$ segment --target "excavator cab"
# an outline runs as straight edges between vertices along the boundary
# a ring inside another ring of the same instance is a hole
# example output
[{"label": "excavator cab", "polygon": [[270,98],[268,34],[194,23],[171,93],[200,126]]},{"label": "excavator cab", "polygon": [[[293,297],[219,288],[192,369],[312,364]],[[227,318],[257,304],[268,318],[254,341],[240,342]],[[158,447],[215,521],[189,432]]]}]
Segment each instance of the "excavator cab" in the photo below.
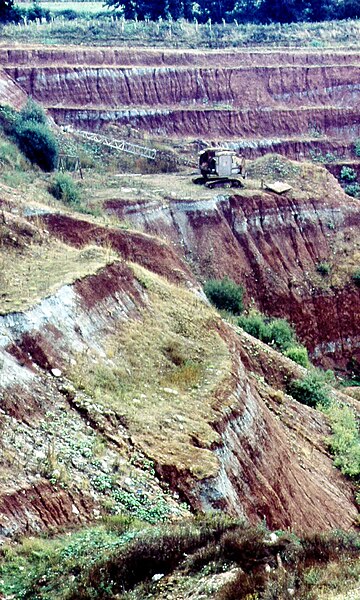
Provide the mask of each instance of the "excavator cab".
[{"label": "excavator cab", "polygon": [[237,156],[236,151],[222,148],[207,148],[199,153],[199,170],[202,176],[193,179],[194,184],[204,185],[209,188],[220,187],[243,187],[242,181],[235,176],[240,174],[243,178],[245,174],[245,165],[244,160]]}]

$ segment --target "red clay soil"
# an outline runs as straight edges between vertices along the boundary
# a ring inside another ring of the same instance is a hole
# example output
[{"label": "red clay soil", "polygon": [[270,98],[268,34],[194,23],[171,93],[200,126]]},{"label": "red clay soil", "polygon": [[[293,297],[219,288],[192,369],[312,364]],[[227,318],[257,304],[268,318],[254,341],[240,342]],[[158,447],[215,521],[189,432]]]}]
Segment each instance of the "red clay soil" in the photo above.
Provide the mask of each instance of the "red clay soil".
[{"label": "red clay soil", "polygon": [[82,247],[90,243],[94,243],[104,246],[110,245],[124,260],[136,262],[146,268],[166,277],[171,281],[181,283],[192,281],[194,285],[197,285],[193,275],[182,260],[169,245],[159,239],[150,236],[135,232],[97,226],[89,222],[59,214],[49,214],[42,217],[51,234],[67,243],[78,247]]},{"label": "red clay soil", "polygon": [[69,125],[81,129],[97,130],[109,124],[128,126],[160,136],[169,136],[173,138],[188,136],[204,139],[212,138],[229,140],[242,138],[257,140],[280,137],[309,136],[312,128],[320,131],[322,135],[337,138],[345,138],[352,142],[355,138],[360,136],[360,127],[359,114],[356,108],[317,107],[311,108],[275,108],[271,110],[253,109],[236,110],[226,109],[219,110],[211,108],[168,109],[164,108],[151,111],[136,110],[132,112],[128,109],[118,110],[109,109],[65,108],[50,108],[50,113],[58,124]]},{"label": "red clay soil", "polygon": [[208,108],[217,103],[229,104],[236,109],[274,108],[285,104],[289,108],[327,106],[344,108],[357,107],[358,65],[339,66],[335,65],[317,66],[306,68],[296,66],[256,67],[239,67],[225,68],[221,65],[189,68],[144,67],[140,69],[116,67],[94,67],[90,62],[89,67],[83,65],[76,67],[36,67],[32,66],[7,68],[8,75],[29,95],[46,106],[83,109],[121,110],[141,108],[171,108],[192,105],[196,108]]},{"label": "red clay soil", "polygon": [[121,200],[117,206],[112,200],[112,210],[151,233],[160,234],[162,227],[166,232],[166,236],[178,247],[178,251],[190,258],[199,279],[222,278],[225,274],[246,287],[247,304],[253,298],[264,313],[288,318],[295,326],[300,339],[305,343],[316,360],[327,366],[346,365],[347,360],[358,353],[360,346],[360,290],[351,280],[351,266],[341,285],[332,285],[331,275],[321,278],[317,270],[318,263],[327,262],[336,269],[338,261],[346,264],[346,255],[353,261],[357,251],[358,233],[360,229],[360,212],[358,202],[345,196],[330,174],[322,198],[300,199],[263,192],[220,200],[209,208],[206,202],[171,202],[169,213],[157,211],[156,206],[139,207],[138,215]]},{"label": "red clay soil", "polygon": [[44,480],[39,480],[39,482],[26,488],[21,488],[5,493],[0,493],[0,535],[10,536],[15,533],[28,534],[43,531],[49,532],[58,530],[62,526],[78,525],[85,522],[83,515],[90,514],[94,505],[91,497],[81,492],[73,490],[66,490],[59,486],[54,486]]},{"label": "red clay soil", "polygon": [[[36,364],[46,371],[56,367],[61,369],[63,362],[61,357],[49,340],[49,332],[45,331],[41,333],[37,331],[29,331],[22,335],[20,342],[18,344],[18,348],[24,357],[28,356],[32,362]],[[55,337],[59,340],[59,336]]]},{"label": "red clay soil", "polygon": [[1,399],[1,407],[4,412],[14,418],[27,424],[31,424],[34,421],[44,412],[46,403],[44,396],[44,391],[41,385],[37,384],[30,390],[20,385],[16,384],[9,389],[0,389]]},{"label": "red clay soil", "polygon": [[[193,253],[198,259],[203,276],[221,277],[225,274],[244,284],[249,298],[255,298],[260,309],[269,314],[286,317],[296,325],[297,332],[310,351],[316,353],[318,357],[340,360],[350,356],[360,344],[360,291],[349,278],[347,283],[340,288],[313,284],[317,265],[322,262],[334,263],[334,244],[344,239],[355,249],[360,225],[360,212],[357,205],[350,201],[345,205],[329,199],[298,202],[273,194],[244,199],[238,198],[231,199],[229,214],[221,211],[211,215],[190,215],[190,223],[196,232],[197,249]],[[334,220],[334,229],[328,228]]]},{"label": "red clay soil", "polygon": [[[247,140],[247,158],[264,154],[261,143],[266,141],[265,147],[295,157],[307,155],[311,148],[329,152],[338,145],[344,155],[351,157],[350,143],[360,134],[358,78],[359,52],[329,51],[296,51],[288,50],[262,51],[244,50],[195,52],[188,51],[139,49],[71,48],[0,48],[1,62],[12,80],[22,87],[24,91],[47,107],[58,124],[74,126],[83,129],[98,130],[109,124],[129,125],[133,128],[149,132],[153,136],[183,137],[188,136],[210,140]],[[319,143],[318,136],[329,138]]]},{"label": "red clay soil", "polygon": [[136,287],[133,272],[123,263],[118,262],[108,266],[96,274],[77,281],[74,286],[75,290],[81,297],[84,304],[88,309],[92,309],[96,304],[110,297],[116,298],[116,295],[119,291],[119,283],[121,280],[121,294],[129,296],[137,310],[143,306],[143,300],[139,291]]}]

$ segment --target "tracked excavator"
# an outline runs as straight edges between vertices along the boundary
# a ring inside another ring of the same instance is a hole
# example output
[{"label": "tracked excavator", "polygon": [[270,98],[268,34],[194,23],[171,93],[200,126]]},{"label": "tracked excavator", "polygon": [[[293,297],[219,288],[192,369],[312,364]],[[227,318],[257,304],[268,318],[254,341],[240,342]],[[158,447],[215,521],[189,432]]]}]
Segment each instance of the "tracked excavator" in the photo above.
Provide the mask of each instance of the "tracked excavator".
[{"label": "tracked excavator", "polygon": [[201,176],[194,178],[193,183],[204,186],[210,189],[220,187],[232,187],[237,188],[245,186],[237,175],[245,179],[245,159],[239,158],[234,150],[222,148],[213,148],[207,148],[199,153],[198,158],[199,169]]}]

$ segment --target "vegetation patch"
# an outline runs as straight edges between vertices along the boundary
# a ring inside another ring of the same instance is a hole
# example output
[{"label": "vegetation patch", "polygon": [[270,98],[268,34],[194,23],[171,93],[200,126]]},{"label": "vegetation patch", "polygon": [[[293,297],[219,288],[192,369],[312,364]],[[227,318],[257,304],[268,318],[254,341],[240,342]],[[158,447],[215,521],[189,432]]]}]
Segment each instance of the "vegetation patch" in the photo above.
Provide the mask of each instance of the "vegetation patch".
[{"label": "vegetation patch", "polygon": [[[99,247],[88,247],[81,250],[67,246],[55,240],[51,241],[43,239],[41,243],[29,242],[25,248],[18,248],[12,228],[6,224],[0,225],[0,314],[23,311],[29,308],[47,296],[53,294],[63,285],[70,284],[79,279],[94,273],[107,264],[109,260],[108,251]],[[14,243],[14,247],[9,246],[8,239]]]},{"label": "vegetation patch", "polygon": [[346,194],[355,198],[360,198],[360,184],[357,180],[357,175],[356,170],[352,168],[347,166],[343,166],[341,170],[340,177],[340,182]]},{"label": "vegetation patch", "polygon": [[321,262],[316,265],[316,269],[320,275],[325,276],[329,275],[331,271],[331,267],[329,263],[325,262]]},{"label": "vegetation patch", "polygon": [[270,153],[251,162],[247,168],[247,173],[249,177],[262,180],[262,179],[274,181],[279,180],[285,180],[290,183],[297,181],[303,169],[303,165],[297,162],[288,159],[282,155]]},{"label": "vegetation patch", "polygon": [[343,166],[341,170],[340,176],[341,180],[345,181],[346,182],[352,182],[356,180],[357,179],[357,175],[356,171],[352,168],[347,166]]},{"label": "vegetation patch", "polygon": [[326,380],[326,376],[319,370],[312,369],[301,379],[296,379],[290,382],[288,386],[288,393],[301,403],[314,408],[325,408],[329,407],[331,402],[330,395],[330,388]]},{"label": "vegetation patch", "polygon": [[295,331],[291,326],[286,319],[272,318],[265,315],[257,311],[251,311],[246,315],[241,315],[237,321],[237,324],[248,333],[254,337],[271,346],[307,369],[310,364],[306,348],[298,342]]},{"label": "vegetation patch", "polygon": [[31,163],[38,166],[45,171],[52,171],[56,167],[58,158],[58,143],[55,136],[49,127],[45,113],[42,108],[29,98],[27,103],[19,113],[17,113],[9,107],[1,107],[0,123],[4,133],[10,137],[18,146],[20,150]]},{"label": "vegetation patch", "polygon": [[335,457],[335,465],[346,475],[355,479],[360,486],[360,433],[359,421],[353,408],[342,403],[333,402],[325,412],[328,417],[332,431],[332,434],[328,443],[331,450]]},{"label": "vegetation patch", "polygon": [[221,280],[208,280],[204,285],[204,291],[206,295],[215,307],[221,310],[227,311],[235,315],[239,315],[243,309],[243,294],[244,292],[242,286],[237,284],[229,278],[226,277]]},{"label": "vegetation patch", "polygon": [[353,282],[354,282],[357,287],[360,287],[360,269],[357,269],[357,270],[353,272],[352,277]]},{"label": "vegetation patch", "polygon": [[[360,542],[356,534],[338,531],[320,535],[314,534],[299,538],[288,532],[271,533],[263,527],[253,527],[243,522],[215,515],[211,515],[164,526],[149,527],[138,521],[123,517],[107,518],[103,524],[51,539],[31,538],[12,546],[2,546],[2,554],[0,590],[6,596],[43,600],[105,600],[117,597],[130,600],[145,600],[155,597],[180,598],[201,591],[205,596],[217,600],[267,600],[293,597],[289,590],[296,590],[296,599],[307,600],[321,597],[320,593],[328,590],[340,592],[357,582],[360,572],[359,556]],[[235,575],[225,584],[220,582],[217,589],[204,589],[203,584],[211,574],[223,574],[231,570]]]},{"label": "vegetation patch", "polygon": [[49,191],[56,199],[61,201],[65,204],[70,206],[76,209],[80,204],[80,193],[78,187],[71,176],[65,173],[57,173],[54,177],[49,187]]},{"label": "vegetation patch", "polygon": [[355,182],[345,186],[344,189],[345,193],[355,198],[360,198],[360,183],[356,182]]},{"label": "vegetation patch", "polygon": [[158,276],[138,266],[133,265],[135,277],[145,287],[148,298],[148,306],[142,310],[140,318],[126,322],[126,328],[107,338],[107,360],[103,361],[98,357],[79,356],[76,367],[70,375],[77,386],[83,389],[101,405],[109,407],[124,419],[132,438],[140,444],[146,455],[162,464],[176,464],[180,470],[188,470],[198,477],[213,475],[217,472],[217,460],[210,447],[219,437],[211,425],[217,416],[217,393],[222,386],[226,388],[226,381],[231,369],[231,362],[228,349],[216,330],[217,317],[213,310],[191,292],[170,283]]},{"label": "vegetation patch", "polygon": [[331,436],[325,441],[334,456],[334,465],[340,469],[342,473],[355,481],[357,488],[357,501],[360,502],[360,434],[359,421],[354,409],[346,404],[336,401],[332,396],[329,383],[333,382],[333,375],[331,371],[323,372],[313,369],[306,374],[304,378],[290,381],[287,392],[300,402],[324,412],[327,417],[331,430]]},{"label": "vegetation patch", "polygon": [[[52,44],[57,43],[77,43],[80,38],[84,43],[93,44],[173,47],[175,42],[178,47],[203,48],[221,48],[271,45],[321,48],[347,44],[358,39],[359,29],[356,17],[360,15],[356,2],[335,2],[318,7],[318,3],[313,2],[300,5],[280,2],[275,5],[269,1],[257,2],[250,2],[223,4],[193,3],[138,3],[134,2],[116,3],[112,10],[102,10],[97,14],[91,9],[82,10],[89,3],[83,2],[64,3],[64,8],[72,11],[58,17],[53,11],[54,23],[43,22],[41,26],[20,27],[14,24],[22,21],[24,17],[48,19],[48,11],[40,5],[31,10],[17,8],[0,20],[15,23],[3,26],[2,39]],[[340,19],[321,23],[320,13],[327,19]],[[74,10],[78,15],[74,20]],[[316,12],[315,22],[311,22],[314,16]],[[13,3],[9,0],[4,5]],[[62,8],[62,1],[57,7]]]}]

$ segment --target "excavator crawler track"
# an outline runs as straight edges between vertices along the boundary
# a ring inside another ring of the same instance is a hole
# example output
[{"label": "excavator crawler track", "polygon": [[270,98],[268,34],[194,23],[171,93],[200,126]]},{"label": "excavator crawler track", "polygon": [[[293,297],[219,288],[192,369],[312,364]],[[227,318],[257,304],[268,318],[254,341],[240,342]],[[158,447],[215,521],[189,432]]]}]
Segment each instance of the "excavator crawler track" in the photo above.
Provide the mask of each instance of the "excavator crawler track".
[{"label": "excavator crawler track", "polygon": [[238,179],[222,178],[218,178],[220,179],[206,181],[205,186],[210,189],[219,188],[238,188],[243,187],[243,186],[242,182]]}]

